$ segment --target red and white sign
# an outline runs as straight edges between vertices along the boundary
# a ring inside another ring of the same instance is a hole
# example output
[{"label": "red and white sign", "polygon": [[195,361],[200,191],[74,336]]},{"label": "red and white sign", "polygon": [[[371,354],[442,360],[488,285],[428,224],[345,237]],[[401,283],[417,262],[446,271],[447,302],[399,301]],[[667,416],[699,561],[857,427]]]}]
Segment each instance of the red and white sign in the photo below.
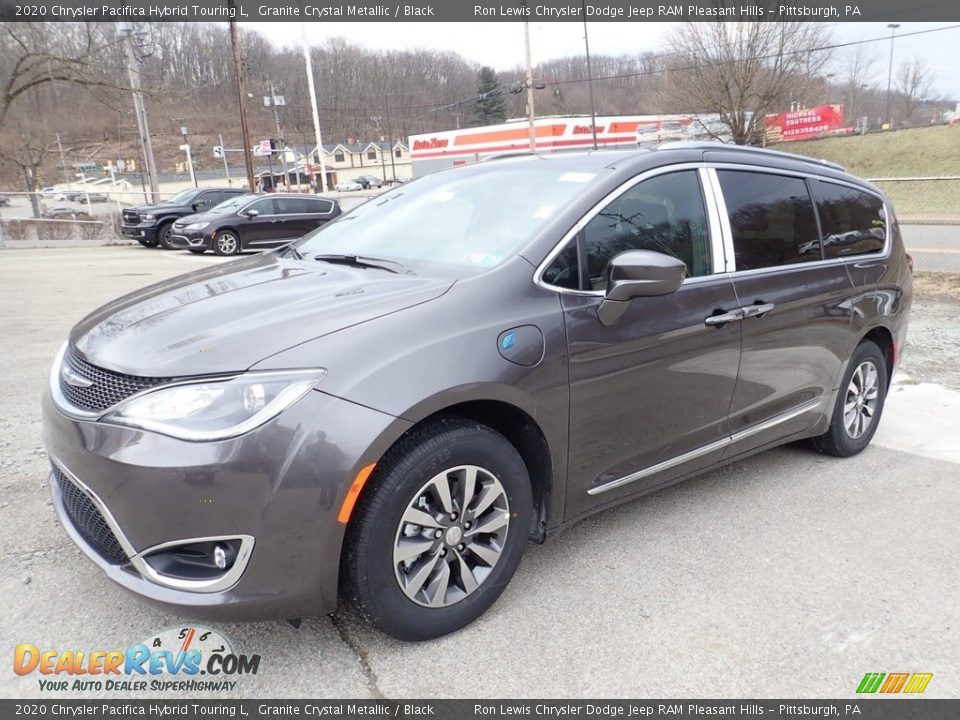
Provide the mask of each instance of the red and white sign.
[{"label": "red and white sign", "polygon": [[845,129],[844,105],[823,105],[812,108],[807,108],[795,111],[769,115],[765,116],[766,135],[768,142],[805,140],[819,137],[828,134],[832,134]]}]

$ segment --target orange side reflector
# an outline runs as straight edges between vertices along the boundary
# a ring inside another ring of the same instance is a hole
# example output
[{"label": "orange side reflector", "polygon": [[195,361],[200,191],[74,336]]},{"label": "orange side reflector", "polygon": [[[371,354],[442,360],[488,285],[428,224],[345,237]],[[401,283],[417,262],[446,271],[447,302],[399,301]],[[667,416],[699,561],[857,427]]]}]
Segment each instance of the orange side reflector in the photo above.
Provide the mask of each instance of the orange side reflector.
[{"label": "orange side reflector", "polygon": [[376,463],[372,463],[362,468],[357,475],[350,487],[345,497],[338,516],[338,522],[345,525],[349,520],[357,500],[361,491],[376,465]]}]

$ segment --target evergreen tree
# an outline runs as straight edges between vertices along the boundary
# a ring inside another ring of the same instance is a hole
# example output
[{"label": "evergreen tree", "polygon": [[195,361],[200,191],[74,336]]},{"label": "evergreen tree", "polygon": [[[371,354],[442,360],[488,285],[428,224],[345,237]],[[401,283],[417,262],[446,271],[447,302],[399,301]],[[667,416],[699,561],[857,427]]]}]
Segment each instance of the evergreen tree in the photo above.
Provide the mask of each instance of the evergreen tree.
[{"label": "evergreen tree", "polygon": [[473,126],[503,123],[507,117],[506,103],[503,94],[490,94],[500,89],[500,83],[495,70],[487,66],[483,66],[478,73],[478,95],[485,96],[478,100],[475,104]]}]

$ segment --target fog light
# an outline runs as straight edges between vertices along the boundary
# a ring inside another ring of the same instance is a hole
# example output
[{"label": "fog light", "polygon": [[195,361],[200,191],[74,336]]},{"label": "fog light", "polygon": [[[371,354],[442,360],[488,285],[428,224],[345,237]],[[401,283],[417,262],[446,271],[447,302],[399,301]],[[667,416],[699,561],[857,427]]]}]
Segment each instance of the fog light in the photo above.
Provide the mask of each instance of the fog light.
[{"label": "fog light", "polygon": [[225,547],[218,544],[214,549],[214,562],[217,567],[222,570],[226,569],[227,563],[227,555]]}]

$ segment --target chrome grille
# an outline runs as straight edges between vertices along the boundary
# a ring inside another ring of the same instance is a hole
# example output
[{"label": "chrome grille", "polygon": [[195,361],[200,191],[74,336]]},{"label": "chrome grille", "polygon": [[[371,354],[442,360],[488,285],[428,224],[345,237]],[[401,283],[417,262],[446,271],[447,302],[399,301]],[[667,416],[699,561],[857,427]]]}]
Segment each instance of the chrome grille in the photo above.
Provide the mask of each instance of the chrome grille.
[{"label": "chrome grille", "polygon": [[59,468],[53,464],[53,475],[60,493],[65,510],[77,531],[91,547],[107,561],[114,564],[124,564],[128,559],[116,537],[90,497]]},{"label": "chrome grille", "polygon": [[68,383],[61,372],[59,376],[59,389],[68,402],[78,409],[95,412],[103,411],[136,393],[169,381],[169,378],[138,377],[115,372],[96,367],[79,357],[72,348],[68,348],[63,358],[63,364],[76,374],[92,382],[89,387],[82,387]]}]

